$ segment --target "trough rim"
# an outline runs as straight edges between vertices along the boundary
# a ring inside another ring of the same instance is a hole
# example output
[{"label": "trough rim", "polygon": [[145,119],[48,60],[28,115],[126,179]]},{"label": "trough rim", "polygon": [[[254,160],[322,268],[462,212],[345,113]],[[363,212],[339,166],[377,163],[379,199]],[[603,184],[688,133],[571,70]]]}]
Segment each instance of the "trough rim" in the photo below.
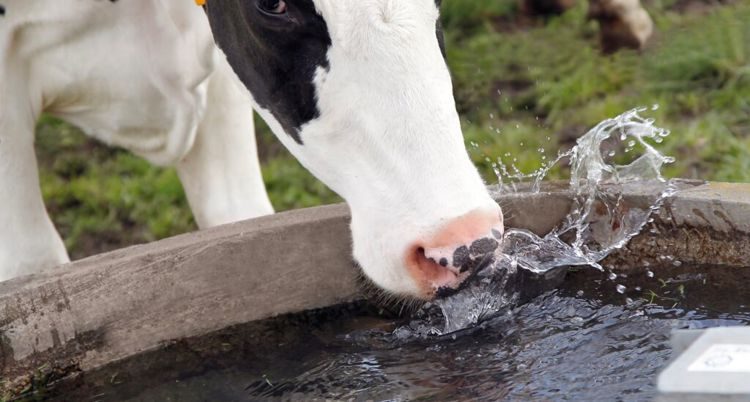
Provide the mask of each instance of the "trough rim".
[{"label": "trough rim", "polygon": [[[360,274],[352,260],[348,206],[339,204],[287,212],[192,233],[94,256],[40,273],[0,283],[0,380],[0,398],[27,383],[44,363],[50,370],[61,370],[63,376],[75,372],[92,370],[138,354],[158,349],[173,341],[205,335],[232,326],[285,314],[350,302],[360,298]],[[692,227],[750,239],[750,184],[682,181],[680,192],[664,204],[657,222],[675,228]],[[553,185],[537,193],[515,193],[495,194],[500,205],[514,209],[514,214],[506,222],[507,226],[527,228],[538,233],[549,231],[567,214],[571,203],[570,192]],[[630,193],[624,195],[634,204],[649,203],[649,195]],[[267,269],[248,273],[247,263],[259,264]],[[744,263],[750,267],[750,256],[743,255]]]}]

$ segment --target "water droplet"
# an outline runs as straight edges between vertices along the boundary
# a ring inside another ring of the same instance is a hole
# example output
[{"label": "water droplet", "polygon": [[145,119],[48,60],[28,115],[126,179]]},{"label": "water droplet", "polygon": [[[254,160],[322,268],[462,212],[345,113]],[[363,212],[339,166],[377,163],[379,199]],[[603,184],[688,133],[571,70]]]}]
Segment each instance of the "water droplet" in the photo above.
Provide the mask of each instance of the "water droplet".
[{"label": "water droplet", "polygon": [[654,273],[652,271],[648,270],[646,272],[647,277],[652,278],[654,277]]},{"label": "water droplet", "polygon": [[682,262],[678,260],[674,260],[676,261],[673,261],[673,265],[676,267],[680,267],[682,264]]},{"label": "water droplet", "polygon": [[658,105],[660,104],[653,104],[651,108],[652,111],[654,111],[658,110],[660,106]]},{"label": "water droplet", "polygon": [[624,294],[626,290],[626,288],[625,286],[620,284],[621,285],[617,285],[616,288],[617,292],[621,294]]},{"label": "water droplet", "polygon": [[613,272],[611,272],[608,277],[609,280],[613,280],[617,279],[617,274],[616,274]]}]

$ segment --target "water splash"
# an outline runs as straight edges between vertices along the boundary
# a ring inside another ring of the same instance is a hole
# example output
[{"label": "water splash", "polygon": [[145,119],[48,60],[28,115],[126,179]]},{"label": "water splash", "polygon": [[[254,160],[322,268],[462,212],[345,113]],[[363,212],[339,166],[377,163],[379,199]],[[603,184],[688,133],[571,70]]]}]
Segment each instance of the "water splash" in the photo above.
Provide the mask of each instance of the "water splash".
[{"label": "water splash", "polygon": [[[526,174],[513,165],[509,167],[499,163],[493,166],[504,191],[516,191],[518,183],[532,181],[531,192],[539,192],[542,181],[553,167],[569,160],[571,175],[568,185],[574,199],[571,211],[559,226],[543,237],[522,229],[510,229],[506,231],[502,249],[497,252],[495,264],[481,273],[481,278],[470,284],[468,289],[436,303],[445,317],[445,325],[441,333],[450,333],[478,323],[485,317],[497,314],[514,306],[519,301],[519,290],[509,286],[510,280],[522,269],[542,276],[560,267],[590,266],[603,271],[599,262],[615,251],[623,247],[645,227],[653,213],[661,208],[664,200],[677,192],[674,183],[665,179],[661,173],[663,165],[675,162],[673,158],[661,154],[651,143],[661,143],[670,132],[654,125],[654,120],[640,116],[647,108],[638,108],[602,122],[578,139],[576,146],[569,151],[561,153],[553,160],[545,163],[538,171]],[[655,202],[647,208],[635,208],[624,204],[623,194],[636,190],[655,196]],[[618,152],[630,156],[630,163],[616,164]]]}]

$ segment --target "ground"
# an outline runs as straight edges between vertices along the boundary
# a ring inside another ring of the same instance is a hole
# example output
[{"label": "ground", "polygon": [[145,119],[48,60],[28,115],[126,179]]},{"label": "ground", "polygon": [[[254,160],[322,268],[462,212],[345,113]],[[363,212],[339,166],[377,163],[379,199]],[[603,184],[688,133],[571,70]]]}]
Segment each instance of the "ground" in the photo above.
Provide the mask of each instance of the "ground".
[{"label": "ground", "polygon": [[[750,3],[745,0],[644,0],[644,4],[655,20],[657,35],[643,52],[623,51],[609,57],[599,53],[596,22],[585,21],[586,1],[580,0],[577,6],[561,16],[535,22],[518,14],[515,0],[443,0],[443,19],[456,96],[468,149],[490,184],[496,181],[490,165],[499,158],[526,171],[535,170],[546,159],[571,146],[576,138],[598,122],[638,106],[649,107],[648,115],[673,133],[659,148],[678,159],[668,170],[667,175],[723,181],[750,181],[750,23]],[[124,151],[106,147],[84,137],[76,128],[46,116],[38,124],[37,145],[43,191],[47,207],[73,258],[179,234],[196,228],[174,169],[159,169]],[[307,173],[278,143],[263,124],[259,122],[259,137],[264,175],[273,204],[278,211],[340,201],[338,197]],[[552,172],[552,177],[565,177],[564,168]]]}]

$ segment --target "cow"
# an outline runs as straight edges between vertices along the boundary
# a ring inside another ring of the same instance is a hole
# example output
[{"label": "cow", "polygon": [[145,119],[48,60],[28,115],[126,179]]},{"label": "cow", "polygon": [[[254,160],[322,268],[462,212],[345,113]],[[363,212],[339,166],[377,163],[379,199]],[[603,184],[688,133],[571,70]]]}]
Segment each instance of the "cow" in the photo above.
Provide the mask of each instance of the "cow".
[{"label": "cow", "polygon": [[198,225],[203,228],[274,213],[260,175],[251,116],[253,108],[267,122],[277,137],[307,169],[345,199],[350,209],[354,258],[371,281],[392,296],[428,300],[450,294],[491,261],[504,233],[502,209],[491,198],[464,145],[439,23],[439,0],[209,0],[202,9],[187,0],[0,0],[3,10],[0,25],[0,280],[32,273],[68,262],[67,252],[44,207],[33,148],[35,123],[43,112],[67,120],[100,141],[126,149],[160,166],[175,166]]},{"label": "cow", "polygon": [[[587,18],[598,22],[600,28],[599,38],[602,51],[606,54],[612,53],[624,48],[642,50],[653,33],[653,21],[641,4],[640,0],[589,0]],[[522,13],[531,16],[540,16],[559,15],[576,5],[576,0],[520,0],[520,9]]]}]

